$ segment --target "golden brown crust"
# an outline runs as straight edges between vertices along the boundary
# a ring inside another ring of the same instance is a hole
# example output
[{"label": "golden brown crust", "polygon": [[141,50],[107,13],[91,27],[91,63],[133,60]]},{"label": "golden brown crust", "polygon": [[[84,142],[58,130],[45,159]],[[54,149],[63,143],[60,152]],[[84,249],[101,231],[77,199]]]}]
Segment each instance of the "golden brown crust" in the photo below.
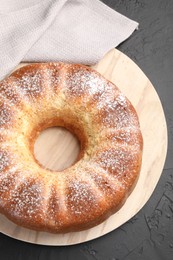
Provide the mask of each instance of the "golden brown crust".
[{"label": "golden brown crust", "polygon": [[[141,166],[143,142],[138,119],[135,109],[129,101],[114,84],[104,78],[97,72],[83,65],[58,63],[41,63],[26,66],[16,71],[6,79],[0,82],[0,190],[0,212],[17,224],[34,230],[61,233],[84,230],[99,224],[106,219],[120,208],[132,190],[138,178]],[[78,159],[71,167],[60,172],[51,171],[42,167],[33,154],[34,141],[42,130],[52,126],[63,126],[76,135],[80,141],[81,149]]]}]

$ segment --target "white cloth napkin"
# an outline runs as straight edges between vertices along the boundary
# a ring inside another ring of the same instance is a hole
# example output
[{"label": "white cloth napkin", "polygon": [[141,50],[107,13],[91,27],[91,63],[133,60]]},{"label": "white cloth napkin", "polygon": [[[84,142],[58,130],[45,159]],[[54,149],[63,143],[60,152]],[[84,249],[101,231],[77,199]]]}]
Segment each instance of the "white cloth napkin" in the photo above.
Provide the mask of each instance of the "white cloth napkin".
[{"label": "white cloth napkin", "polygon": [[0,0],[0,64],[1,68],[0,73],[0,80],[11,72],[21,61],[26,62],[33,62],[60,61],[77,63],[81,63],[89,65],[97,63],[111,48],[115,47],[129,37],[138,26],[138,23],[129,19],[110,8],[98,0]]}]

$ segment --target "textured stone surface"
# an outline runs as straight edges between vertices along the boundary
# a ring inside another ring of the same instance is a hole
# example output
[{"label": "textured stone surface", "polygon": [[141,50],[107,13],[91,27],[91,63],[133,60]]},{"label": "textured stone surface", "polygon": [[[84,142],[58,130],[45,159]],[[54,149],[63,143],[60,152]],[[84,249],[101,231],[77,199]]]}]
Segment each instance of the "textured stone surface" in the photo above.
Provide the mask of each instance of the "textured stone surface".
[{"label": "textured stone surface", "polygon": [[29,244],[15,240],[0,233],[0,259],[7,260],[24,260],[37,259],[42,260],[47,259],[52,260],[56,259],[61,260],[77,259],[88,260],[146,260],[150,259],[157,260],[173,260],[173,97],[173,25],[173,0],[154,0],[150,1],[146,0],[102,0],[108,5],[115,9],[119,12],[139,22],[139,30],[134,33],[130,38],[117,48],[126,54],[137,63],[154,85],[157,92],[162,102],[167,121],[169,142],[167,158],[161,178],[151,198],[141,211],[128,222],[116,230],[98,239],[78,245],[65,247],[50,247],[34,245]]}]

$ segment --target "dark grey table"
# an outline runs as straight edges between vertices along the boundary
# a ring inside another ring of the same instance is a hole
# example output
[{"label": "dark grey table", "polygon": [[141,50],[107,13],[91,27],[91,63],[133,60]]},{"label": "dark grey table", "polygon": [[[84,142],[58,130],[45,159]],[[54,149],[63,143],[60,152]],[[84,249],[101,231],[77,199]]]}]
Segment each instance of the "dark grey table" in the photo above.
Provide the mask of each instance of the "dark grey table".
[{"label": "dark grey table", "polygon": [[173,260],[173,0],[104,0],[102,1],[119,12],[139,22],[139,30],[134,33],[130,38],[117,48],[128,55],[144,72],[153,84],[161,100],[165,113],[167,121],[169,142],[167,157],[162,175],[156,188],[151,198],[138,214],[125,224],[112,232],[102,237],[92,241],[73,246],[57,247],[53,247],[34,245],[15,240],[0,233],[0,259],[5,260],[56,260],[67,260],[71,259],[86,260],[146,260],[150,259],[155,260]]}]

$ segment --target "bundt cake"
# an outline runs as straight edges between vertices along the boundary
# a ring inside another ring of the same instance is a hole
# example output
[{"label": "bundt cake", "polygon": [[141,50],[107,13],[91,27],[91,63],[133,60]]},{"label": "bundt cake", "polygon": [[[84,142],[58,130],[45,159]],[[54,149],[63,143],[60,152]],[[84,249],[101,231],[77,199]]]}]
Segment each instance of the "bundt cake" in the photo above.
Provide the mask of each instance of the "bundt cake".
[{"label": "bundt cake", "polygon": [[[34,230],[61,233],[84,230],[97,225],[102,222],[119,209],[123,204],[136,183],[140,170],[141,165],[143,140],[136,111],[130,102],[115,85],[107,80],[96,71],[86,66],[75,64],[53,63],[39,63],[25,66],[12,73],[9,77],[0,82],[0,212],[16,224]],[[34,155],[34,144],[37,137],[42,130],[54,126],[63,126],[77,136],[80,142],[80,153],[76,162],[70,167],[61,171],[52,171],[42,166],[36,159]]]}]

